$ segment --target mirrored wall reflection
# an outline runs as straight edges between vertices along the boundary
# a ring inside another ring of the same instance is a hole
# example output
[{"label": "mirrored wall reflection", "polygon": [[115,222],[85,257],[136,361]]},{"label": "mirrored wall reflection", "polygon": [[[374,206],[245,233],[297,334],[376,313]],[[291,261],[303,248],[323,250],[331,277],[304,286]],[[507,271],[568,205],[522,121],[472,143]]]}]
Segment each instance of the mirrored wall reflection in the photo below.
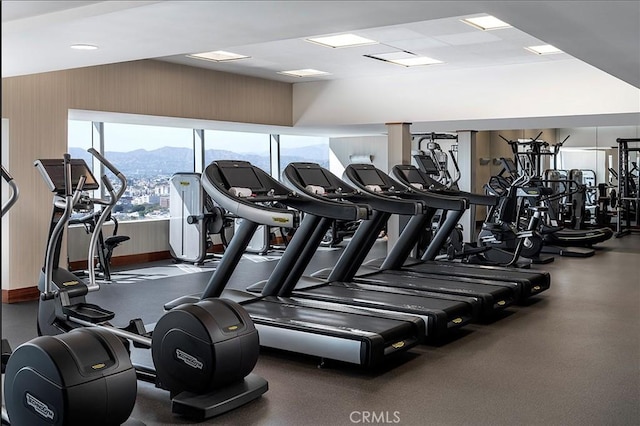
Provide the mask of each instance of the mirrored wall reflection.
[{"label": "mirrored wall reflection", "polygon": [[[580,198],[579,204],[587,209],[580,217],[585,221],[581,226],[608,226],[615,227],[619,217],[620,205],[620,197],[637,198],[637,191],[632,190],[637,186],[637,173],[640,154],[637,148],[640,143],[636,141],[640,135],[640,126],[619,126],[615,127],[595,127],[528,130],[514,130],[490,132],[490,147],[480,155],[486,165],[492,158],[495,165],[497,157],[511,155],[518,159],[518,169],[533,171],[530,175],[539,176],[562,187],[569,195],[561,200],[567,211],[571,211],[576,197]],[[618,138],[634,139],[628,146],[629,155],[624,158],[624,164],[620,164]],[[511,141],[512,149],[518,143],[518,154],[505,152],[505,139]],[[534,144],[539,153],[533,156],[539,163],[533,164],[527,154],[532,152]],[[620,184],[619,177],[621,170],[625,170],[624,189]],[[486,138],[479,137],[479,149]],[[626,209],[634,213],[634,204]]]},{"label": "mirrored wall reflection", "polygon": [[616,176],[618,181],[617,186],[617,215],[615,223],[616,236],[620,237],[631,234],[633,232],[640,232],[640,209],[638,208],[640,203],[640,183],[638,165],[640,162],[640,138],[618,138],[618,168]]}]

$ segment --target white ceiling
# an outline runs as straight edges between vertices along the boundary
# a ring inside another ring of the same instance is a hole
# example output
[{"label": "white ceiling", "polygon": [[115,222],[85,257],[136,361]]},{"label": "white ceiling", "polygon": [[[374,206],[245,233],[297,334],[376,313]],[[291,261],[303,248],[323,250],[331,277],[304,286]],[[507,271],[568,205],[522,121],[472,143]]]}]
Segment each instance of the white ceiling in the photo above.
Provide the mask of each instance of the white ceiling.
[{"label": "white ceiling", "polygon": [[[479,68],[522,64],[580,60],[636,87],[640,87],[640,2],[634,1],[185,1],[2,1],[2,77],[6,77],[142,59],[156,59],[293,83],[313,80],[284,76],[277,72],[289,69],[313,68],[332,73],[314,80],[354,79],[370,76],[405,76],[409,74],[448,70],[468,70],[471,76]],[[395,50],[404,50],[442,60],[444,64],[409,69],[364,57],[365,54],[387,53]],[[378,40],[380,44],[354,48],[330,49],[303,41],[308,37],[348,32]],[[459,17],[491,14],[514,26],[510,29],[482,32],[461,22]],[[225,50],[248,55],[250,59],[221,63],[210,62],[187,58],[186,54],[213,50]],[[539,57],[526,51],[524,46],[550,43],[567,53]],[[101,47],[95,51],[74,51],[68,46],[75,43],[95,44]]]}]

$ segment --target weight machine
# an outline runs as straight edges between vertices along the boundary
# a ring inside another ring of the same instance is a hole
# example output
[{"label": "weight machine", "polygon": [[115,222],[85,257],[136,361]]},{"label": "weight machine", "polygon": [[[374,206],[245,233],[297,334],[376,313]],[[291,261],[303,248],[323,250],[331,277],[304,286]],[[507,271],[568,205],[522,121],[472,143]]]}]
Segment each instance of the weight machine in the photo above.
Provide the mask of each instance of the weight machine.
[{"label": "weight machine", "polygon": [[[618,143],[618,199],[617,208],[618,212],[616,222],[616,231],[615,236],[618,238],[640,231],[640,216],[638,206],[640,199],[638,192],[638,185],[637,162],[631,161],[630,153],[636,153],[636,157],[640,155],[640,147],[630,147],[628,143],[640,142],[640,138],[619,138],[615,141]],[[632,167],[629,166],[631,162]]]},{"label": "weight machine", "polygon": [[219,235],[223,246],[227,247],[226,229],[232,226],[233,221],[222,208],[215,206],[212,200],[204,191],[202,187],[200,173],[175,173],[170,180],[170,234],[169,239],[171,256],[177,261],[197,264],[202,264],[205,260],[215,258],[214,254],[208,251],[213,246],[212,235]]}]

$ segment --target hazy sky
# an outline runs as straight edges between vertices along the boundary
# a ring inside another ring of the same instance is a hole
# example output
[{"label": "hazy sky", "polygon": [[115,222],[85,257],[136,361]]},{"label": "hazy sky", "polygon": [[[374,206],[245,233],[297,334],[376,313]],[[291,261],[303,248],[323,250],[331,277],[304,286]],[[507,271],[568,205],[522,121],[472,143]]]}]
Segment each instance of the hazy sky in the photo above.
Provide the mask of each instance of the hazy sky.
[{"label": "hazy sky", "polygon": [[[166,146],[192,148],[192,129],[110,123],[105,123],[105,148],[109,151],[126,152],[138,149],[152,150]],[[264,134],[205,130],[205,137],[206,149],[225,149],[230,151],[247,153],[269,152],[269,134]],[[69,120],[69,146],[87,148],[91,146],[92,129],[91,122]],[[328,138],[322,137],[313,137],[281,135],[281,141],[282,147],[291,148],[328,143]]]}]

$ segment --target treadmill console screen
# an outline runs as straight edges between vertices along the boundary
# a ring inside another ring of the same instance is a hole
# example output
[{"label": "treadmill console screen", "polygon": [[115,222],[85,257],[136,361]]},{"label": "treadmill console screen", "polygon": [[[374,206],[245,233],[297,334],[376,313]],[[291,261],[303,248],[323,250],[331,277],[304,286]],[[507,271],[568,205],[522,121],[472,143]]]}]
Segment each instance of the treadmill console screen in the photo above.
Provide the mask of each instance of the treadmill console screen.
[{"label": "treadmill console screen", "polygon": [[241,188],[249,188],[255,193],[267,192],[256,173],[252,167],[220,167],[220,171],[227,184],[230,188],[234,187]]},{"label": "treadmill console screen", "polygon": [[357,174],[361,181],[365,185],[377,185],[383,187],[381,188],[386,188],[387,186],[385,182],[378,173],[376,169],[357,169]]},{"label": "treadmill console screen", "polygon": [[[47,182],[52,192],[64,193],[65,189],[64,171],[64,163],[62,159],[44,159],[36,161],[36,165]],[[99,188],[97,181],[84,160],[76,158],[70,158],[72,179],[71,178],[72,191],[76,188],[81,176],[85,176],[86,180],[83,187],[83,191],[95,190]]]},{"label": "treadmill console screen", "polygon": [[422,183],[422,184],[426,183],[426,179],[422,176],[418,170],[412,167],[412,168],[403,169],[402,171],[405,177],[409,183]]},{"label": "treadmill console screen", "polygon": [[296,168],[297,171],[302,181],[305,186],[313,185],[322,187],[326,189],[334,189],[325,174],[323,170],[319,168],[303,168]]},{"label": "treadmill console screen", "polygon": [[439,170],[435,163],[431,157],[426,155],[416,155],[414,158],[416,159],[426,173],[430,175],[439,175]]}]

